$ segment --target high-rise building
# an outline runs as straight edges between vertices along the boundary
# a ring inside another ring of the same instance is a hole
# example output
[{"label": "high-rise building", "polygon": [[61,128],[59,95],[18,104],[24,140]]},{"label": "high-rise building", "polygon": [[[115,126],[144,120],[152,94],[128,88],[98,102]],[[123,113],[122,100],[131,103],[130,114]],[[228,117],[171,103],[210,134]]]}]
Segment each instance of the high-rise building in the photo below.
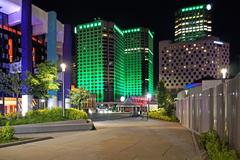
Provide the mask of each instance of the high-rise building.
[{"label": "high-rise building", "polygon": [[90,91],[91,93],[96,95],[97,102],[112,102],[117,100],[124,95],[124,49],[125,45],[123,33],[114,23],[101,20],[97,20],[86,24],[82,24],[75,27],[76,42],[75,46],[76,46],[75,64],[72,65],[75,66],[77,73],[76,77],[77,81],[77,87],[83,87]]},{"label": "high-rise building", "polygon": [[182,8],[179,9],[175,14],[175,42],[180,42],[197,40],[197,39],[208,36],[211,36],[212,28],[211,12],[212,6],[211,4],[201,4],[203,5],[198,5]]},{"label": "high-rise building", "polygon": [[229,44],[224,42],[219,41],[219,38],[213,37],[208,37],[203,39],[195,41],[191,41],[182,43],[183,42],[177,43],[171,43],[171,41],[160,41],[159,46],[159,76],[160,80],[164,80],[165,84],[168,89],[179,89],[184,88],[185,85],[204,78],[221,78],[221,69],[225,68],[229,69]]},{"label": "high-rise building", "polygon": [[175,42],[169,41],[159,41],[159,79],[164,80],[167,88],[173,90],[183,89],[185,85],[190,84],[198,80],[204,79],[217,78],[221,78],[221,69],[225,68],[229,69],[229,53],[230,47],[228,43],[220,41],[220,39],[211,35],[212,29],[211,12],[212,8],[212,4],[203,3],[203,4],[180,8],[176,13],[175,26]]},{"label": "high-rise building", "polygon": [[153,92],[153,35],[149,29],[145,28],[135,28],[131,29],[128,29],[123,31],[125,39],[126,46],[125,49],[125,83],[125,95],[129,97],[130,96],[139,96],[146,95],[148,92],[152,94]]}]

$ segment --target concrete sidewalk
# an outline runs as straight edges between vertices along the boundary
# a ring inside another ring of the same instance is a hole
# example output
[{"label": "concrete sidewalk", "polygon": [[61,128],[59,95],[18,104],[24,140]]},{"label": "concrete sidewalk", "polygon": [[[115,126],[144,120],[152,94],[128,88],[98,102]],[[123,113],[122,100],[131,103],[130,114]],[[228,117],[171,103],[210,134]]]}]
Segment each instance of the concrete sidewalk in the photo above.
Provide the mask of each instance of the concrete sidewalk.
[{"label": "concrete sidewalk", "polygon": [[17,146],[4,148],[0,149],[0,160],[46,160],[199,160],[200,156],[196,153],[190,132],[176,123],[153,120],[146,121],[135,118],[127,118],[129,119],[115,120],[111,121],[95,122],[96,131],[78,132],[47,133],[41,134],[32,134],[32,136],[51,136],[55,139]]}]

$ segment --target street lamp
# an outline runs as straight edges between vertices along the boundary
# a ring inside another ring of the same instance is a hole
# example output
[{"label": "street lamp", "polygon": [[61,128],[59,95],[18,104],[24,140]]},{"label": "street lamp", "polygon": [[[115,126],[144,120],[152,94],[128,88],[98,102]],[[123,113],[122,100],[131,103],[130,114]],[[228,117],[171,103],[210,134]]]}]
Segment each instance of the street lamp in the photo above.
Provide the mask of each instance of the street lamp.
[{"label": "street lamp", "polygon": [[[121,102],[124,102],[125,101],[125,97],[123,96],[121,96],[120,99]],[[120,110],[121,112],[121,107]]]},{"label": "street lamp", "polygon": [[65,89],[64,80],[64,73],[66,69],[66,64],[64,63],[63,62],[60,66],[62,70],[62,84],[63,82],[62,89],[63,87],[62,92],[62,106],[63,118],[65,115],[65,98],[64,87]]},{"label": "street lamp", "polygon": [[222,69],[221,70],[223,80],[224,79],[226,79],[227,70],[228,69],[224,68]]},{"label": "street lamp", "polygon": [[222,85],[223,83],[222,90],[223,105],[224,107],[223,106],[224,121],[224,129],[223,127],[224,132],[223,134],[227,136],[228,132],[227,123],[227,110],[226,99],[224,98],[228,95],[224,92],[226,91],[225,86],[226,88],[225,83],[225,81],[227,73],[227,69],[226,68],[222,68],[221,70],[222,76]]},{"label": "street lamp", "polygon": [[147,107],[147,119],[148,121],[149,113],[149,105],[151,97],[151,94],[149,92],[147,95],[148,106]]}]

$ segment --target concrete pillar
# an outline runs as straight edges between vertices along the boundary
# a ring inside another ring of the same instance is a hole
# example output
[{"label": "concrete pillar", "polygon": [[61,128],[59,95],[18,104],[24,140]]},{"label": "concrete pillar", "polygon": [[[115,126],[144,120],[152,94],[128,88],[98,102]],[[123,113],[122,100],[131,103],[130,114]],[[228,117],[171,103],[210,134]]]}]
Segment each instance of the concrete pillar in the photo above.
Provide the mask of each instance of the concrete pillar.
[{"label": "concrete pillar", "polygon": [[[22,76],[21,74],[22,81],[26,81],[25,80],[27,77],[27,72],[32,72],[32,28],[31,24],[32,14],[32,10],[31,6],[32,2],[31,0],[22,0],[21,20],[21,34],[22,32],[21,38],[22,58],[21,62],[22,64]],[[25,115],[25,113],[31,108],[32,100],[32,96],[28,95],[28,86],[23,83],[22,88],[22,113],[24,117]]]},{"label": "concrete pillar", "polygon": [[69,92],[71,88],[71,68],[72,54],[73,52],[72,47],[72,34],[73,34],[72,30],[72,26],[68,24],[65,24],[64,27],[64,35],[63,52],[63,57],[62,62],[66,64],[66,70],[64,74],[64,84],[65,102],[65,106],[66,108],[70,108],[71,104],[70,106]]},{"label": "concrete pillar", "polygon": [[[53,63],[57,64],[57,55],[56,48],[57,42],[56,44],[57,32],[57,16],[56,12],[52,11],[51,11],[49,12],[48,13],[48,25],[47,42],[47,60]],[[48,100],[48,108],[50,109],[57,106],[57,93],[54,91],[49,91],[50,97]]]}]

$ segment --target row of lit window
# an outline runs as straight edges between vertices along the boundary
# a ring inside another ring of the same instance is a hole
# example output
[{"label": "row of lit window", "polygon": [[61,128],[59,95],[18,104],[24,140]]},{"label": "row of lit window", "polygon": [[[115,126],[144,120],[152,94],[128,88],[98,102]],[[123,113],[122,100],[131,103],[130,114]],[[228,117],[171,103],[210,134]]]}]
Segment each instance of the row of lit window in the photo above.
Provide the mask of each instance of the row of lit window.
[{"label": "row of lit window", "polygon": [[201,15],[194,16],[184,17],[176,20],[175,22],[178,23],[180,21],[194,19],[203,17],[202,13]]},{"label": "row of lit window", "polygon": [[205,23],[209,23],[209,24],[213,22],[205,20],[204,20],[200,20],[198,21],[184,22],[179,24],[175,26],[175,28],[179,28],[177,27],[188,25],[197,24],[201,23],[201,24],[205,22]]}]

